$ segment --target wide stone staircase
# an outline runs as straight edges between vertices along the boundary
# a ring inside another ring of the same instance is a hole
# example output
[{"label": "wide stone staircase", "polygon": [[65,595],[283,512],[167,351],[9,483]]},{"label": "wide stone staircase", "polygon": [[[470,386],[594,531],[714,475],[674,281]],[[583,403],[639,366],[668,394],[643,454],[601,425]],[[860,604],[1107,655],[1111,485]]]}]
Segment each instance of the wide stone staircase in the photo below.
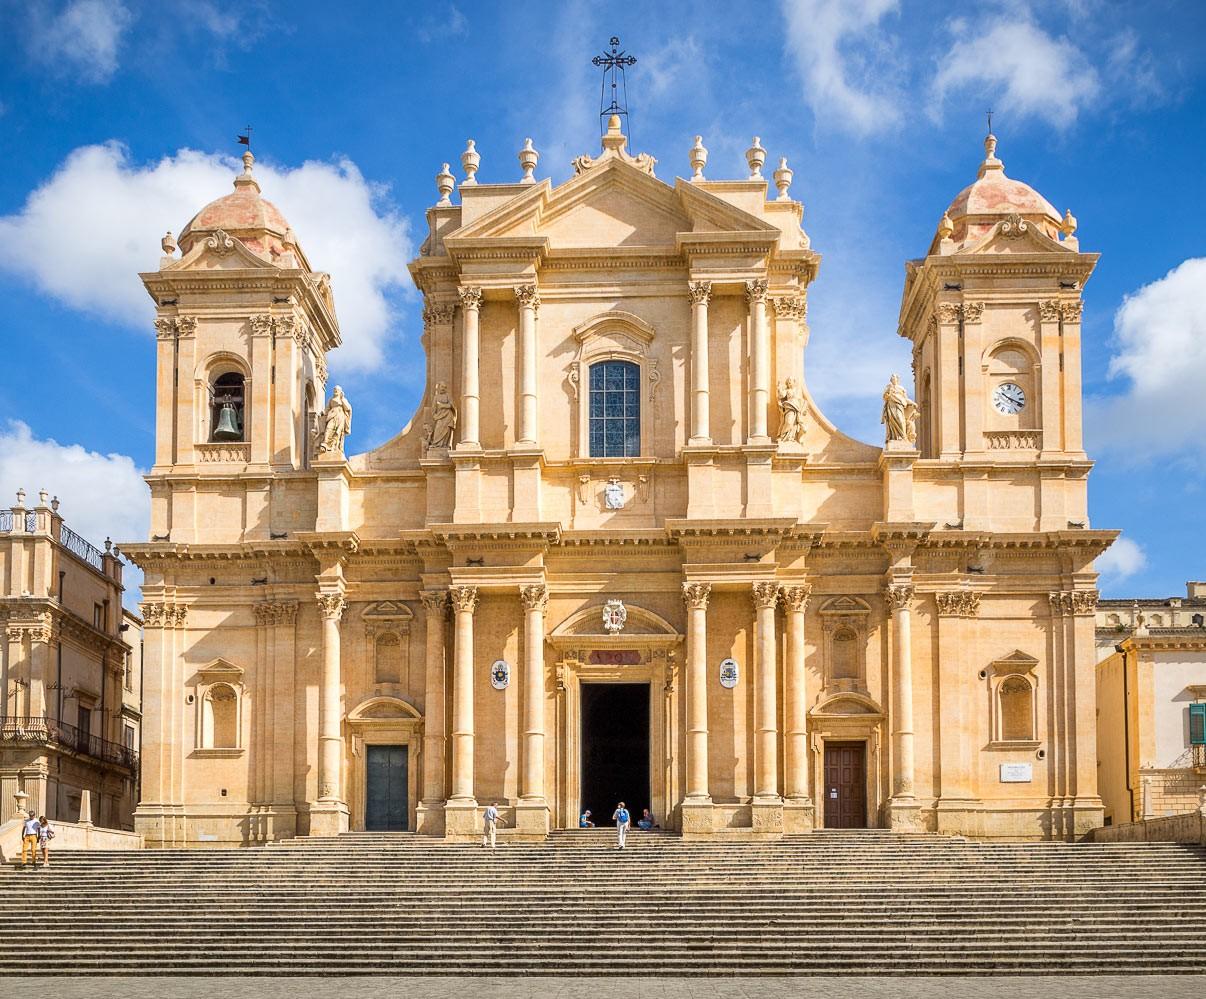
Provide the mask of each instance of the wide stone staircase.
[{"label": "wide stone staircase", "polygon": [[249,849],[58,853],[49,870],[0,869],[0,974],[296,975],[300,974],[603,975],[1200,973],[1206,965],[1206,851],[1172,844],[993,843],[872,831],[820,832],[773,842],[693,843],[666,834],[633,832],[623,853],[614,849],[614,831],[558,832],[542,845],[501,844],[493,851],[399,834],[360,833]]}]

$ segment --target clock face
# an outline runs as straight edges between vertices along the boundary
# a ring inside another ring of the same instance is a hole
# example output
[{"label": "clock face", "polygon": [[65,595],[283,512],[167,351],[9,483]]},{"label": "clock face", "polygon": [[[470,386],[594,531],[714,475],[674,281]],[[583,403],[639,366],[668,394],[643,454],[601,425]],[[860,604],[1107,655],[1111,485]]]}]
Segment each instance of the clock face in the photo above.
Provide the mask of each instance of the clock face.
[{"label": "clock face", "polygon": [[992,397],[993,405],[1001,414],[1014,415],[1020,412],[1026,406],[1026,398],[1024,390],[1016,383],[1006,382],[998,386],[994,391]]}]

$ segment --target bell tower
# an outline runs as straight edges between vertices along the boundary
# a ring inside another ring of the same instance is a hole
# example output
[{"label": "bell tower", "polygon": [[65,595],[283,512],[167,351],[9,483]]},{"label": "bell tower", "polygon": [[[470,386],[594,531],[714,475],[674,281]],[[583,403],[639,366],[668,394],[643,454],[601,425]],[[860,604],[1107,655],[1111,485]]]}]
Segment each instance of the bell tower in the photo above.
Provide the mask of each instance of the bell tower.
[{"label": "bell tower", "polygon": [[996,153],[997,139],[990,132],[976,181],[963,190],[944,212],[926,257],[908,263],[898,332],[912,342],[915,395],[919,408],[918,447],[922,458],[979,465],[991,475],[994,467],[1028,464],[1049,467],[1049,477],[1076,483],[1061,500],[1044,506],[1047,529],[1066,528],[1068,521],[1083,522],[1085,514],[1084,478],[1088,470],[1082,439],[1081,334],[1082,290],[1099,256],[1080,252],[1072,213],[1062,215],[1030,186],[1007,177]]},{"label": "bell tower", "polygon": [[292,523],[298,514],[273,511],[270,478],[278,473],[304,471],[311,465],[313,415],[322,408],[327,376],[326,353],[341,343],[328,274],[313,271],[290,226],[274,204],[264,199],[252,169],[255,157],[247,150],[233,192],[207,205],[186,225],[177,244],[170,232],[165,236],[159,270],[140,275],[156,306],[157,354],[156,447],[154,465],[148,478],[152,492],[152,538],[180,543],[199,542],[230,543],[312,528],[312,523]]}]

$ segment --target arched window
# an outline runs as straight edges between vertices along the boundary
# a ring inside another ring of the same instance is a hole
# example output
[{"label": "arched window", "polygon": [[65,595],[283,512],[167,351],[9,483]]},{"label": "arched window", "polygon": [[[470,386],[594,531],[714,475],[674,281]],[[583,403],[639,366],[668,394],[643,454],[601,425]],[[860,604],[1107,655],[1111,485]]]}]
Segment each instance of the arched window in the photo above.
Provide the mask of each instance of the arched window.
[{"label": "arched window", "polygon": [[402,682],[402,648],[399,636],[391,631],[377,636],[375,644],[375,683],[398,684]]},{"label": "arched window", "polygon": [[219,683],[211,687],[204,697],[202,748],[238,748],[238,694],[229,684]]},{"label": "arched window", "polygon": [[998,690],[1001,732],[1000,737],[1001,741],[1034,741],[1033,689],[1028,680],[1020,676],[1009,676],[1000,683]]},{"label": "arched window", "polygon": [[245,441],[244,407],[245,403],[244,376],[237,372],[230,372],[218,376],[213,382],[211,389],[211,402],[210,441]]},{"label": "arched window", "polygon": [[589,370],[589,448],[591,457],[635,457],[640,455],[640,367],[629,361],[610,360],[593,364]]}]

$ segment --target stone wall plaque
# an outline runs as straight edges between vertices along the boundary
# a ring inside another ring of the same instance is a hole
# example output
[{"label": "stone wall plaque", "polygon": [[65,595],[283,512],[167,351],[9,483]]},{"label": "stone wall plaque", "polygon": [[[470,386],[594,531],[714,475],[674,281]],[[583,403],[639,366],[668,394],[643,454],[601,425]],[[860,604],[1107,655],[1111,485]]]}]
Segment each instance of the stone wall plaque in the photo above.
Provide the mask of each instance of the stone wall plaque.
[{"label": "stone wall plaque", "polygon": [[739,668],[737,662],[731,658],[727,658],[720,663],[720,682],[722,686],[727,689],[733,689],[737,685],[739,678]]},{"label": "stone wall plaque", "polygon": [[498,660],[491,666],[491,682],[493,687],[498,690],[503,690],[509,685],[510,675],[510,666],[505,660]]},{"label": "stone wall plaque", "polygon": [[1031,763],[1001,763],[1000,768],[1000,783],[1030,783],[1033,778],[1033,768]]}]

